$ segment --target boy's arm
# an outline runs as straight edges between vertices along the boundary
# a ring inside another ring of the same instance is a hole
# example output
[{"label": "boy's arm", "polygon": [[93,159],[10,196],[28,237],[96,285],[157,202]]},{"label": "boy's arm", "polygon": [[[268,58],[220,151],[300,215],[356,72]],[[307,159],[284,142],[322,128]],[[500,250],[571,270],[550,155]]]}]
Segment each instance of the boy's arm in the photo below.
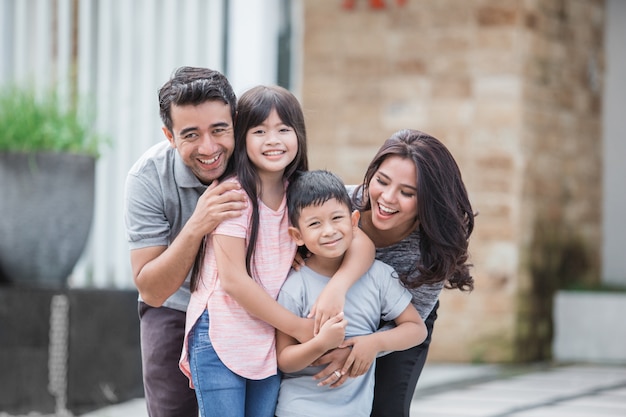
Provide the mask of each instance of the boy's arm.
[{"label": "boy's arm", "polygon": [[292,337],[278,330],[276,332],[276,343],[278,366],[280,370],[287,373],[300,371],[311,364],[315,360],[329,350],[335,348],[342,342],[345,335],[345,329],[347,322],[343,317],[343,313],[340,313],[327,321],[322,327],[319,334],[306,342],[300,344]]},{"label": "boy's arm", "polygon": [[342,346],[352,346],[352,350],[342,369],[342,374],[346,374],[349,370],[349,376],[354,377],[364,374],[369,368],[379,352],[390,351],[402,351],[418,345],[424,341],[427,335],[427,330],[424,322],[413,305],[410,302],[400,315],[395,319],[396,327],[386,331],[380,331],[367,335],[355,337],[346,341]]},{"label": "boy's arm", "polygon": [[248,312],[271,325],[277,329],[302,341],[309,340],[312,336],[312,320],[300,318],[282,306],[273,298],[253,279],[248,275],[245,264],[246,254],[245,239],[223,235],[212,235],[217,267],[222,288]]},{"label": "boy's arm", "polygon": [[338,270],[329,281],[316,301],[311,310],[309,317],[314,317],[314,334],[317,334],[322,324],[327,320],[342,311],[344,306],[346,294],[351,286],[363,275],[368,271],[374,260],[375,256],[375,247],[373,243],[369,238],[358,226],[354,226],[355,230],[354,238],[344,257],[342,264]]}]

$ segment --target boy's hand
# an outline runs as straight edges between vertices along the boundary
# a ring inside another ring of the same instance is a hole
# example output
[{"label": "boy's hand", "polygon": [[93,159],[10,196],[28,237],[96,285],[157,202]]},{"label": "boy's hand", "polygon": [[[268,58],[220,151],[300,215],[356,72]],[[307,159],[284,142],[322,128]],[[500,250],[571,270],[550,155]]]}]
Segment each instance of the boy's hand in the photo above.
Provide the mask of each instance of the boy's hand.
[{"label": "boy's hand", "polygon": [[327,350],[333,349],[339,346],[344,341],[345,333],[345,329],[347,325],[347,321],[344,317],[343,311],[341,312],[333,317],[332,317],[323,324],[317,337],[321,338],[325,343]]},{"label": "boy's hand", "polygon": [[371,343],[366,340],[366,336],[357,336],[345,341],[340,347],[352,347],[350,354],[346,360],[340,372],[351,377],[357,377],[366,373],[374,361],[379,350],[374,343]]}]

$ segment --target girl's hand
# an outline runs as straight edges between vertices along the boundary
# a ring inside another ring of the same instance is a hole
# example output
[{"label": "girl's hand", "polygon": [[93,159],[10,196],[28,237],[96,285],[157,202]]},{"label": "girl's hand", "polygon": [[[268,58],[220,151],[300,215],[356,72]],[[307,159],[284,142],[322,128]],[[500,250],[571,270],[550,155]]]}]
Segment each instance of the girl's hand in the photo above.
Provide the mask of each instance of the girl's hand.
[{"label": "girl's hand", "polygon": [[379,350],[375,345],[375,343],[370,343],[366,340],[368,336],[358,336],[347,340],[339,347],[344,348],[352,347],[351,351],[342,368],[341,372],[352,377],[357,377],[366,373],[374,361]]},{"label": "girl's hand", "polygon": [[314,304],[307,318],[314,318],[314,323],[313,334],[317,335],[322,325],[332,317],[342,312],[345,301],[345,296],[343,294],[332,291],[325,291],[331,285],[328,283]]},{"label": "girl's hand", "polygon": [[[341,386],[348,378],[347,372],[346,374],[341,373],[342,367],[350,353],[350,348],[337,348],[325,354],[312,363],[312,366],[328,365],[323,370],[313,376],[314,379],[320,381],[317,386],[323,386],[330,385],[330,388],[335,388]],[[338,377],[336,372],[340,373]]]}]

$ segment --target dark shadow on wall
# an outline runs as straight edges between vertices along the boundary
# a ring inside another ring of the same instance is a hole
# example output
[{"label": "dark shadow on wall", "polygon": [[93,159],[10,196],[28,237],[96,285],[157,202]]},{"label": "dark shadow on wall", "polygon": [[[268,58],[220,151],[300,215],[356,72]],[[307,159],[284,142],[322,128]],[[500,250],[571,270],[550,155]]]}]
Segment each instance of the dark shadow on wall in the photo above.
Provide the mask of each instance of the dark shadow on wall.
[{"label": "dark shadow on wall", "polygon": [[0,400],[0,410],[10,413],[25,413],[36,412],[48,414],[66,410],[79,414],[104,406],[143,396],[139,339],[139,321],[137,311],[137,291],[84,289],[78,290],[58,290],[30,289],[0,286]]}]

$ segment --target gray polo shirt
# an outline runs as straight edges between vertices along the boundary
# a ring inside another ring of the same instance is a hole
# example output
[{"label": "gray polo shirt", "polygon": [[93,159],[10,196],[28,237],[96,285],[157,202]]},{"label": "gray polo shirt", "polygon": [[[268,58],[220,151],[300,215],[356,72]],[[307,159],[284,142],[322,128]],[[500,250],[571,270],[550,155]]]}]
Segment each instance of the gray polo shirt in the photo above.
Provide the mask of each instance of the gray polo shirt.
[{"label": "gray polo shirt", "polygon": [[[127,176],[125,191],[125,218],[127,239],[131,250],[155,246],[169,246],[193,213],[200,195],[206,190],[207,186],[202,184],[187,166],[183,162],[177,150],[171,147],[169,141],[165,140],[147,150],[132,167]],[[190,296],[188,275],[183,285],[165,301],[164,306],[185,312]]]}]

